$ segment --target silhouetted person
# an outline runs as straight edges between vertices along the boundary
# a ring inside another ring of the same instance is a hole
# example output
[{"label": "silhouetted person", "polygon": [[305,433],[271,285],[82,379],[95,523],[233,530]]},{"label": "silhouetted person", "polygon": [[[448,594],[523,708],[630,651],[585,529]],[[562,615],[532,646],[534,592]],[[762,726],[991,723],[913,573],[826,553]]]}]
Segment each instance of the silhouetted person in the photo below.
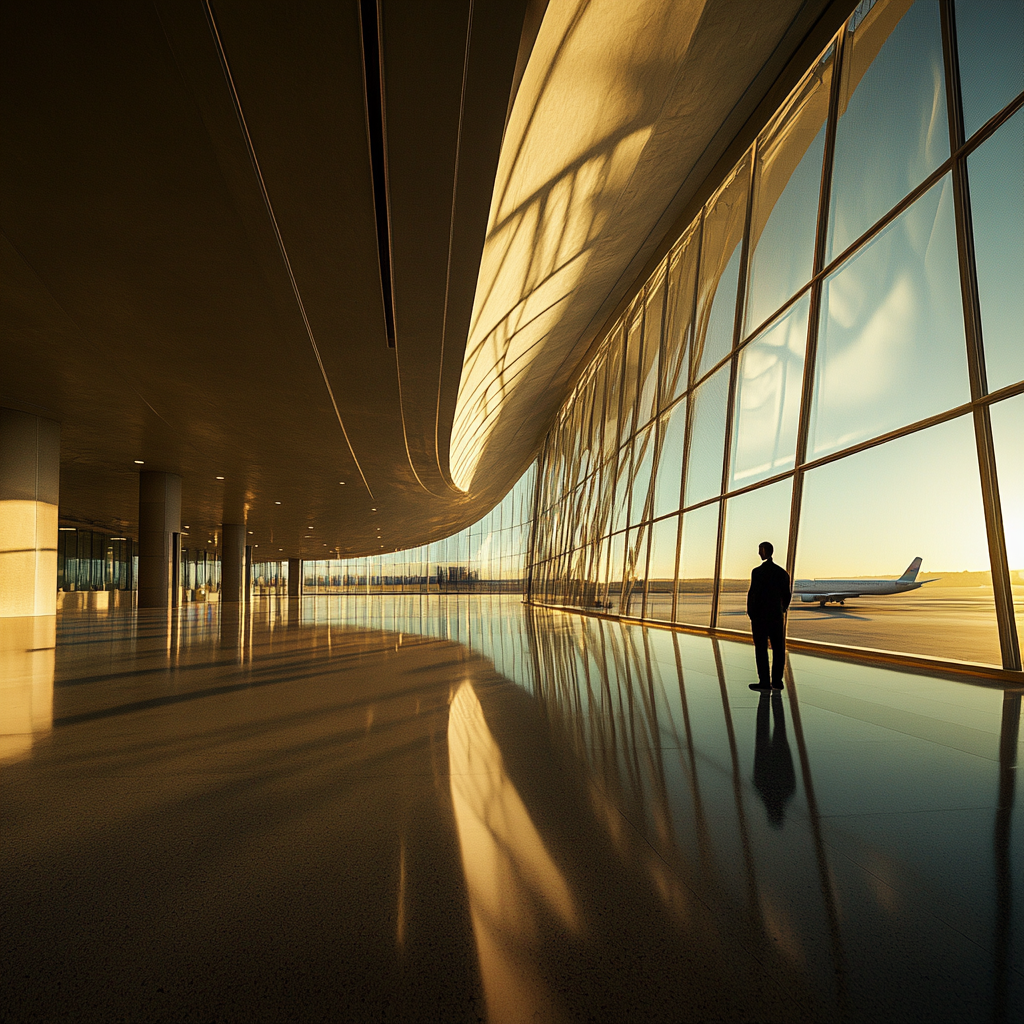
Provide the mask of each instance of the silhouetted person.
[{"label": "silhouetted person", "polygon": [[[786,735],[784,712],[780,695],[763,693],[757,711],[753,781],[765,805],[769,822],[773,827],[782,828],[785,804],[795,794],[796,782],[794,766]],[[774,720],[774,726],[769,736],[769,703],[771,707],[771,716]]]},{"label": "silhouetted person", "polygon": [[[791,600],[790,574],[772,561],[773,545],[765,540],[757,549],[763,563],[752,570],[750,586],[747,597],[747,614],[750,619],[755,651],[755,657],[759,682],[749,686],[753,690],[783,689],[783,674],[785,663],[785,616]],[[772,651],[772,664],[769,672],[768,647],[770,641]]]}]

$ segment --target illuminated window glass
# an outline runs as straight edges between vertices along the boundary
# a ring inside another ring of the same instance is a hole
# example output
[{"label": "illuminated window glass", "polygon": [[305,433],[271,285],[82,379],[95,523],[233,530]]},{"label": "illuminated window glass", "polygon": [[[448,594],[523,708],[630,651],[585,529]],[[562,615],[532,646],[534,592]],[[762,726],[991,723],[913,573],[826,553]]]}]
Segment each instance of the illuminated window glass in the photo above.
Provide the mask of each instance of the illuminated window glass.
[{"label": "illuminated window glass", "polygon": [[640,392],[638,402],[637,427],[645,425],[657,414],[658,382],[663,315],[666,287],[664,266],[657,271],[647,288],[647,296],[645,308],[643,351],[640,378]]},{"label": "illuminated window glass", "polygon": [[719,507],[718,502],[684,513],[678,577],[676,621],[686,624],[708,626],[710,621],[714,580],[714,570],[717,542]]},{"label": "illuminated window glass", "polygon": [[624,355],[624,368],[622,390],[622,402],[619,431],[619,444],[625,443],[634,429],[636,404],[639,382],[641,356],[643,313],[639,300],[627,319],[626,344]]},{"label": "illuminated window glass", "polygon": [[970,400],[950,178],[946,176],[838,269],[824,284],[808,455],[811,459],[907,424]]},{"label": "illuminated window glass", "polygon": [[677,561],[677,537],[679,525],[679,516],[672,516],[652,524],[651,533],[649,559],[647,575],[647,593],[644,614],[644,618],[656,620],[671,620],[672,614],[674,581]]},{"label": "illuminated window glass", "polygon": [[657,518],[680,508],[680,500],[686,424],[686,401],[681,400],[660,418],[653,514]]},{"label": "illuminated window glass", "polygon": [[852,31],[847,32],[837,125],[829,230],[828,261],[838,255],[930,174],[949,154],[939,4],[931,0],[880,0],[872,5],[862,3],[863,16],[851,18]]},{"label": "illuminated window glass", "polygon": [[782,567],[786,564],[792,490],[792,479],[788,479],[727,499],[721,575],[719,586],[718,624],[721,628],[749,631],[749,621],[746,615],[746,595],[749,588],[751,570],[761,562],[757,551],[762,541],[769,541],[774,547],[773,561]]},{"label": "illuminated window glass", "polygon": [[[790,636],[833,643],[999,665],[1000,656],[972,416],[966,415],[809,471],[804,478],[796,562],[797,585],[788,626]],[[890,586],[919,555],[923,562],[914,582],[937,579],[908,592],[853,597],[867,590],[866,580],[887,579]],[[846,601],[820,607],[822,598]]]},{"label": "illuminated window glass", "polygon": [[748,192],[748,158],[745,157],[710,202],[704,219],[703,238],[701,249],[694,352],[695,378],[698,379],[729,352],[733,343],[739,269]]},{"label": "illuminated window glass", "polygon": [[721,492],[729,374],[729,366],[726,365],[696,389],[692,398],[693,405],[692,424],[688,458],[685,472],[686,478],[684,504],[691,505],[717,495]]},{"label": "illuminated window glass", "polygon": [[619,430],[619,417],[622,364],[622,331],[620,326],[613,331],[608,348],[604,413],[604,423],[603,434],[604,454],[606,458],[614,454],[618,446]]},{"label": "illuminated window glass", "polygon": [[669,282],[662,364],[661,403],[664,408],[685,392],[689,382],[689,356],[698,248],[699,239],[699,220],[687,232],[670,257]]},{"label": "illuminated window glass", "polygon": [[648,525],[628,530],[626,537],[626,554],[623,575],[623,585],[619,613],[626,616],[640,617],[642,613],[643,595],[645,584],[649,530]]},{"label": "illuminated window glass", "polygon": [[656,439],[656,430],[654,424],[638,434],[634,442],[633,480],[631,489],[630,526],[651,518],[651,509],[647,502],[650,486]]},{"label": "illuminated window glass", "polygon": [[996,403],[990,409],[997,468],[1004,532],[1019,642],[1024,650],[1024,394],[1014,398]]},{"label": "illuminated window glass", "polygon": [[759,337],[747,344],[739,354],[730,468],[730,489],[741,487],[792,468],[794,464],[801,398],[809,300],[806,295]]},{"label": "illuminated window glass", "polygon": [[762,135],[758,147],[750,236],[750,263],[744,319],[746,333],[752,331],[811,279],[819,196],[834,50],[833,45],[794,91]]},{"label": "illuminated window glass", "polygon": [[967,159],[988,387],[991,392],[1024,378],[1024,110],[1020,110]]},{"label": "illuminated window glass", "polygon": [[617,612],[621,595],[625,554],[626,536],[625,532],[620,532],[610,537],[609,548],[609,560],[607,572],[607,597],[606,602],[611,612]]},{"label": "illuminated window glass", "polygon": [[965,133],[967,138],[1024,90],[1024,5],[1018,0],[961,0],[956,4],[955,11]]}]

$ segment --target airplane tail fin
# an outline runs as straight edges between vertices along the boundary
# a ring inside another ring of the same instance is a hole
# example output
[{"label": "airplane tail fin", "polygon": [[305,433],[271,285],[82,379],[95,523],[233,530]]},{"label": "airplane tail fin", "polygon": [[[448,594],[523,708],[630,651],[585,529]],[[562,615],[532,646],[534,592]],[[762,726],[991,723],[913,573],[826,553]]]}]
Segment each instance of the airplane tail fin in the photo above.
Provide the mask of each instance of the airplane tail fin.
[{"label": "airplane tail fin", "polygon": [[922,558],[919,556],[912,561],[898,581],[904,583],[915,582],[922,564]]}]

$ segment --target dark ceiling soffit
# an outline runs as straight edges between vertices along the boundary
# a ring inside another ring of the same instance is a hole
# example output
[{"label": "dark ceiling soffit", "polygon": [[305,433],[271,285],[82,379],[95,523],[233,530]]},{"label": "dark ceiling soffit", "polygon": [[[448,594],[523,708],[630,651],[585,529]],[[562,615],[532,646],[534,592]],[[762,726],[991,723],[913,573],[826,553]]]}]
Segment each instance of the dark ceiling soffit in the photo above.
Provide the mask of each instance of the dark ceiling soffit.
[{"label": "dark ceiling soffit", "polygon": [[550,0],[527,0],[523,26],[505,120],[505,130],[508,125],[518,91]]},{"label": "dark ceiling soffit", "polygon": [[378,0],[360,0],[359,6],[368,140],[380,275],[387,344],[393,349],[396,345],[388,190],[382,58]]}]

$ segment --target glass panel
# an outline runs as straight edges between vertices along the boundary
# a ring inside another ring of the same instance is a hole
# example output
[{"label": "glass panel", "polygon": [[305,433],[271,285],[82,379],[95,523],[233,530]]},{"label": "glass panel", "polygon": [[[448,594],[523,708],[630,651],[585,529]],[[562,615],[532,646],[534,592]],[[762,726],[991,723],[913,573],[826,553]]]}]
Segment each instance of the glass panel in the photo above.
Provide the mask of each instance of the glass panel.
[{"label": "glass panel", "polygon": [[794,464],[802,387],[804,356],[806,344],[809,297],[805,296],[759,337],[745,346],[739,354],[730,471],[730,489],[741,487],[792,468]]},{"label": "glass panel", "polygon": [[606,608],[614,614],[618,612],[621,596],[626,537],[624,531],[612,536],[609,543],[610,555],[607,573],[608,585],[606,603]]},{"label": "glass panel", "polygon": [[773,561],[782,567],[786,564],[792,490],[792,479],[786,480],[737,496],[727,501],[718,612],[718,625],[723,628],[750,632],[750,624],[746,614],[746,595],[749,588],[751,570],[760,563],[758,548],[762,541],[769,541],[774,547]]},{"label": "glass panel", "polygon": [[[804,481],[796,565],[797,582],[788,627],[789,635],[810,640],[999,665],[1000,657],[972,416],[964,416],[810,471]],[[898,578],[906,566],[903,586]]]},{"label": "glass panel", "polygon": [[695,374],[697,380],[731,350],[733,340],[741,248],[746,211],[749,173],[748,168],[749,157],[745,157],[709,204],[705,215],[701,253],[694,352]]},{"label": "glass panel", "polygon": [[689,382],[690,327],[693,309],[699,230],[699,222],[689,229],[671,257],[662,366],[661,402],[663,408],[685,392]]},{"label": "glass panel", "polygon": [[622,403],[619,430],[619,444],[624,443],[633,432],[640,366],[643,316],[641,303],[637,302],[635,308],[627,319],[628,327],[623,380]]},{"label": "glass panel", "polygon": [[833,62],[834,46],[830,48],[801,83],[762,135],[759,143],[750,236],[750,261],[744,334],[752,331],[811,279],[821,174]]},{"label": "glass panel", "polygon": [[691,505],[719,494],[721,489],[728,392],[729,365],[722,368],[695,391],[692,399],[694,406],[689,452],[686,470],[685,505]]},{"label": "glass panel", "polygon": [[677,538],[679,523],[679,516],[672,516],[652,524],[651,535],[646,600],[644,618],[656,620],[671,620],[675,570],[677,562]]},{"label": "glass panel", "polygon": [[820,456],[969,401],[969,391],[950,178],[946,176],[825,281],[809,441],[809,458]]},{"label": "glass panel", "polygon": [[971,0],[957,3],[955,12],[965,134],[968,138],[1024,89],[1024,5],[1017,0]]},{"label": "glass panel", "polygon": [[1010,572],[1017,629],[1020,645],[1024,650],[1024,469],[1024,395],[994,404],[991,409],[991,417],[1007,556]]},{"label": "glass panel", "polygon": [[660,419],[658,449],[655,470],[656,474],[653,516],[659,517],[680,508],[680,499],[686,423],[686,401],[682,400]]},{"label": "glass panel", "polygon": [[643,355],[640,380],[640,393],[638,405],[637,422],[638,427],[646,424],[656,415],[658,394],[658,375],[661,344],[662,325],[665,300],[665,277],[664,266],[656,272],[653,282],[648,284],[644,323]]},{"label": "glass panel", "polygon": [[967,159],[988,388],[992,391],[1024,379],[1024,211],[1024,110],[1020,110]]},{"label": "glass panel", "polygon": [[949,154],[939,5],[929,0],[879,0],[860,18],[851,19],[852,32],[847,37],[839,104],[840,115],[836,135],[827,261],[831,261],[930,174]]},{"label": "glass panel", "polygon": [[641,617],[646,570],[649,527],[643,526],[628,531],[626,545],[626,561],[623,577],[622,601],[619,613],[626,616]]},{"label": "glass panel", "polygon": [[605,459],[614,454],[618,448],[622,357],[622,332],[620,327],[613,331],[608,351],[606,378],[606,391],[603,440]]},{"label": "glass panel", "polygon": [[676,621],[694,625],[709,626],[714,580],[714,569],[717,541],[719,506],[717,502],[684,514],[679,569]]},{"label": "glass panel", "polygon": [[650,485],[656,435],[655,425],[653,425],[635,437],[634,446],[633,478],[630,511],[630,526],[651,518],[651,511],[647,504]]},{"label": "glass panel", "polygon": [[616,467],[614,498],[612,509],[612,530],[617,531],[625,527],[627,518],[630,494],[631,472],[631,452],[629,447],[623,449]]}]

